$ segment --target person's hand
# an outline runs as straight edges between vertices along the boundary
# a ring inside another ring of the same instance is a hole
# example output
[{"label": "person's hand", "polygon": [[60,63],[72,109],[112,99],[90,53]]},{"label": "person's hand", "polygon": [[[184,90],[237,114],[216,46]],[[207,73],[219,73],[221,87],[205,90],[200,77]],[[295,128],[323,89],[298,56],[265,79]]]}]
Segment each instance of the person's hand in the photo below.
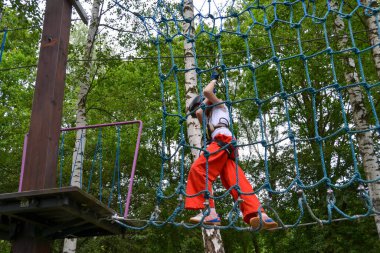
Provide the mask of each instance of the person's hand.
[{"label": "person's hand", "polygon": [[214,70],[211,75],[211,80],[218,80],[220,76],[218,72]]}]

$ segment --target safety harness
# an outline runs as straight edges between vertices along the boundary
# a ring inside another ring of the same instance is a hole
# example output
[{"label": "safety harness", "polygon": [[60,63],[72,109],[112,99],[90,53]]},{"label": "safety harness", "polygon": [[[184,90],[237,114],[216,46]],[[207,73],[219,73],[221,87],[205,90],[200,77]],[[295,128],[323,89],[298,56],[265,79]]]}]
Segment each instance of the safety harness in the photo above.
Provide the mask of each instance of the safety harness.
[{"label": "safety harness", "polygon": [[212,116],[212,110],[209,117],[207,120],[208,121],[207,125],[207,129],[206,133],[207,143],[216,142],[220,148],[226,147],[227,144],[228,146],[228,147],[224,149],[228,154],[228,158],[234,160],[237,156],[237,149],[231,143],[227,143],[222,141],[218,139],[212,139],[212,134],[216,129],[224,127],[229,128],[229,122],[228,120],[224,118],[220,118],[218,123],[217,125],[213,125],[210,121],[210,120]]}]

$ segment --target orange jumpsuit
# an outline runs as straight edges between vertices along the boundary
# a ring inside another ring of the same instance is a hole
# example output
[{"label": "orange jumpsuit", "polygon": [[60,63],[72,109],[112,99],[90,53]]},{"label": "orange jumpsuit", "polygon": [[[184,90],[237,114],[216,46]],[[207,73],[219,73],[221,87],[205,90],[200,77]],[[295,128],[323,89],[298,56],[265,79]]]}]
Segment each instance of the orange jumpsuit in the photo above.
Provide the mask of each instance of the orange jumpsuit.
[{"label": "orange jumpsuit", "polygon": [[[195,195],[202,191],[205,191],[206,177],[206,157],[202,154],[192,165],[188,176],[188,180],[186,190],[187,197],[185,201],[185,209],[203,209],[205,200],[203,192],[196,196],[188,196],[190,195]],[[236,184],[236,164],[234,160],[228,158],[228,153],[224,150],[221,151],[209,156],[208,161],[208,191],[212,194],[212,184],[220,174],[221,181],[224,187],[228,189]],[[256,195],[243,195],[242,193],[241,197],[244,201],[240,203],[240,207],[243,214],[244,221],[249,224],[250,219],[255,216],[257,216],[258,210],[260,207],[260,203]],[[239,186],[241,191],[246,193],[253,192],[253,188],[247,179],[242,169],[238,165],[238,170]],[[226,143],[230,143],[233,137],[220,134],[213,139],[218,139]],[[211,153],[212,153],[220,149],[219,145],[216,142],[212,142],[206,149]],[[238,197],[238,192],[234,189],[230,192],[235,201]],[[210,206],[211,208],[215,207],[214,199],[210,198]]]}]

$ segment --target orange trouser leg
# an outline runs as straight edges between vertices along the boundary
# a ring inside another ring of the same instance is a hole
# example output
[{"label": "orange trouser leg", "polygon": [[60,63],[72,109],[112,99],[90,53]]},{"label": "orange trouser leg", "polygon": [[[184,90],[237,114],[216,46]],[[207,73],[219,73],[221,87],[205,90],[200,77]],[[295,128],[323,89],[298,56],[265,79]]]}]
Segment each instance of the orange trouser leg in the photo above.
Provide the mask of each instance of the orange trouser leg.
[{"label": "orange trouser leg", "polygon": [[[220,175],[223,186],[228,189],[236,184],[237,178],[236,174],[238,173],[238,177],[239,185],[241,191],[247,193],[252,193],[253,189],[250,183],[247,179],[242,169],[238,166],[236,171],[236,164],[234,160],[228,159],[226,165],[222,171]],[[243,218],[245,222],[249,224],[250,219],[255,216],[256,216],[260,207],[260,203],[256,195],[243,195],[239,196],[244,200],[240,203],[240,207],[243,214]],[[230,192],[235,201],[238,197],[238,193],[235,189]]]},{"label": "orange trouser leg", "polygon": [[[205,200],[204,193],[199,193],[206,190],[206,164],[207,160],[203,154],[192,164],[188,177],[186,192],[187,196],[185,200],[185,209],[203,209]],[[228,155],[225,151],[221,151],[209,156],[208,161],[208,177],[207,188],[211,195],[212,192],[212,184],[215,180],[220,174],[226,163],[228,159]],[[207,147],[207,150],[211,153],[219,150],[221,148],[214,142]],[[210,197],[210,207],[215,207],[214,201]],[[199,194],[196,196],[191,196],[191,195]]]}]

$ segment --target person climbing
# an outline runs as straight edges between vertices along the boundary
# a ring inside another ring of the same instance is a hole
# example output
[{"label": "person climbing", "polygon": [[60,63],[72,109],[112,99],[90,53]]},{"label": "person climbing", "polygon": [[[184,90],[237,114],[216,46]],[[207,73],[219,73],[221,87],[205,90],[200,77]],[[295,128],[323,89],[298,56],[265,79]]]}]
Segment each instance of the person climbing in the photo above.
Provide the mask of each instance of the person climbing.
[{"label": "person climbing", "polygon": [[[207,125],[207,134],[209,141],[207,148],[209,157],[202,152],[198,159],[193,163],[190,169],[187,182],[186,191],[185,208],[191,210],[201,210],[205,208],[205,196],[201,192],[205,190],[206,174],[206,165],[208,162],[208,192],[212,194],[212,183],[220,176],[223,185],[227,190],[236,184],[236,170],[235,155],[237,151],[231,143],[233,136],[229,128],[230,124],[230,118],[228,110],[223,100],[219,99],[216,95],[216,86],[219,76],[218,72],[214,71],[211,76],[211,80],[203,91],[204,100],[202,101],[202,96],[196,96],[192,101],[188,109],[190,111],[193,118],[197,118],[201,125],[203,121],[203,110],[200,106],[202,103],[206,105],[205,113]],[[243,201],[240,204],[240,208],[243,215],[243,220],[254,229],[269,229],[278,227],[278,224],[267,215],[262,207],[261,210],[261,220],[259,214],[260,202],[255,194],[247,195],[241,193],[240,197]],[[203,218],[203,223],[209,225],[221,225],[221,220],[215,209],[214,198],[209,198],[209,203],[210,211],[206,217],[202,211],[197,215],[189,219],[191,223],[200,223]],[[253,188],[247,179],[242,169],[238,165],[237,169],[239,181],[239,187],[241,191],[246,193],[253,192]],[[236,202],[239,195],[235,188],[230,192]]]}]

